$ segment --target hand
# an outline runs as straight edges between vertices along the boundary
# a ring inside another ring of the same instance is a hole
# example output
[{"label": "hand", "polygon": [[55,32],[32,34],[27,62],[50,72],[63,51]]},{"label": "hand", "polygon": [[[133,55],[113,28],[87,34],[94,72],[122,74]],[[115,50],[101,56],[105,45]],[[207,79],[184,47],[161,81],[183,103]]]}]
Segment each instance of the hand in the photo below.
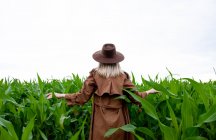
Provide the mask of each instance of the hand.
[{"label": "hand", "polygon": [[161,92],[159,91],[158,91],[152,88],[152,89],[146,91],[147,95],[150,94],[155,94]]},{"label": "hand", "polygon": [[[58,98],[64,98],[65,96],[65,94],[54,93],[54,95]],[[51,93],[49,93],[45,96],[47,96],[47,99],[51,99],[53,94]]]}]

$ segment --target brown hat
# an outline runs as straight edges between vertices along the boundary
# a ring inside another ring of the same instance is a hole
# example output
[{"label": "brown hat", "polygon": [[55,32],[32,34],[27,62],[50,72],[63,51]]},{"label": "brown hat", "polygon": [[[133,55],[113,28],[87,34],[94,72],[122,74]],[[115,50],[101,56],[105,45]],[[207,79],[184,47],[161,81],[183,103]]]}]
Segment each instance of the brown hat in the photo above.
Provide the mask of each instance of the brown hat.
[{"label": "brown hat", "polygon": [[124,58],[123,54],[120,54],[122,53],[116,51],[115,46],[114,44],[104,44],[102,48],[102,50],[98,51],[93,54],[93,59],[98,62],[103,63],[109,64],[121,62],[121,61],[125,59]]}]

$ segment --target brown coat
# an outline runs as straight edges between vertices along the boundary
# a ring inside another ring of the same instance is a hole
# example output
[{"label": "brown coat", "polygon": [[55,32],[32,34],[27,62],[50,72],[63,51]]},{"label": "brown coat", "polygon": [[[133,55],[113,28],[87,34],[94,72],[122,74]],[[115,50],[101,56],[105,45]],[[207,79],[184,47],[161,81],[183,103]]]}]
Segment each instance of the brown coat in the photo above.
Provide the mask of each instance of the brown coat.
[{"label": "brown coat", "polygon": [[[119,127],[126,124],[130,123],[129,113],[124,101],[113,99],[126,93],[123,92],[123,88],[127,88],[132,89],[136,87],[131,82],[127,73],[122,74],[116,77],[105,78],[101,76],[94,70],[92,70],[87,78],[84,83],[83,87],[80,92],[72,94],[66,94],[65,98],[66,98],[68,105],[83,104],[86,102],[93,96],[93,108],[89,139],[90,140],[134,140],[133,135],[129,133],[121,131],[118,131],[108,138],[104,138],[104,135],[107,130],[111,128]],[[134,92],[143,97],[147,94],[146,93]],[[131,99],[133,98],[128,97]]]}]

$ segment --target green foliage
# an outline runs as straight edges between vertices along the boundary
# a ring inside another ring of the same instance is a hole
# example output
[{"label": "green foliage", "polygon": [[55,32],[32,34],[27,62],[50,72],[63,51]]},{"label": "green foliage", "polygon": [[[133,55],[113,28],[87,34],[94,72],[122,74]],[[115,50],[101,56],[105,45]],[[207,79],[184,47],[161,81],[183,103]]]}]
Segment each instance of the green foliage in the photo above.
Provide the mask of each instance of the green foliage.
[{"label": "green foliage", "polygon": [[131,124],[129,124],[122,126],[123,127],[109,129],[105,134],[105,137],[109,137],[110,136],[120,129],[124,131],[129,132],[135,135],[135,136],[138,140],[142,140],[142,139],[139,135],[138,136],[135,132],[136,127],[135,126]]},{"label": "green foliage", "polygon": [[[8,80],[10,79],[4,79],[0,80],[0,139],[15,140],[25,140],[30,139],[39,140],[44,139],[42,140],[53,139],[51,140],[70,139],[74,135],[81,129],[86,132],[86,136],[83,139],[88,137],[91,109],[91,101],[83,106],[76,106],[72,107],[68,107],[65,100],[59,100],[55,98],[48,100],[46,98],[46,94],[50,92],[72,93],[79,91],[82,85],[83,80],[78,77],[78,75],[72,75],[72,79],[64,79],[61,81],[55,79],[48,81],[43,81],[38,74],[37,76],[37,81],[32,81],[28,82],[24,81],[22,82],[17,79]],[[86,117],[86,121],[84,124],[83,121]]]},{"label": "green foliage", "polygon": [[[129,94],[136,100],[141,103],[141,109],[135,105],[132,105],[126,95],[117,97],[116,99],[125,100],[129,108],[131,119],[131,123],[121,127],[109,129],[106,134],[107,137],[111,135],[120,129],[131,133],[135,135],[136,139],[155,140],[159,139],[166,140],[216,140],[216,81],[210,81],[205,83],[188,78],[180,79],[176,80],[170,71],[170,75],[164,79],[159,79],[157,74],[154,80],[149,77],[149,80],[142,78],[142,83],[136,83],[134,75],[132,75],[133,81],[139,91],[143,91],[152,88],[160,91],[160,93],[155,95],[150,95],[144,99],[128,91]],[[75,93],[81,89],[83,81],[79,76],[73,74],[71,79],[56,80],[56,79],[44,81],[38,74],[37,77],[37,81],[33,80],[28,82],[15,79],[0,79],[0,139],[15,140],[27,140],[31,139],[38,140],[46,140],[50,139],[55,140],[67,139],[76,140],[83,140],[88,139],[90,125],[91,107],[91,99],[89,102],[82,106],[77,105],[72,107],[67,106],[66,100],[53,98],[49,100],[46,99],[46,94],[55,92],[62,93]]]},{"label": "green foliage", "polygon": [[[174,140],[197,139],[205,139],[212,140],[216,139],[216,104],[215,100],[216,94],[216,81],[210,81],[206,83],[198,82],[192,79],[186,78],[177,80],[173,78],[173,74],[170,78],[166,78],[162,80],[152,80],[151,78],[148,80],[143,79],[141,84],[136,83],[137,89],[145,89],[154,88],[160,91],[160,93],[156,95],[150,95],[144,99],[143,99],[132,93],[128,91],[129,94],[134,97],[134,99],[140,102],[144,111],[140,113],[136,113],[136,108],[130,108],[130,114],[133,115],[131,123],[136,126],[135,133],[144,138],[145,139],[153,139]],[[148,134],[143,131],[137,131],[138,129],[143,127],[147,128],[153,132]]]}]

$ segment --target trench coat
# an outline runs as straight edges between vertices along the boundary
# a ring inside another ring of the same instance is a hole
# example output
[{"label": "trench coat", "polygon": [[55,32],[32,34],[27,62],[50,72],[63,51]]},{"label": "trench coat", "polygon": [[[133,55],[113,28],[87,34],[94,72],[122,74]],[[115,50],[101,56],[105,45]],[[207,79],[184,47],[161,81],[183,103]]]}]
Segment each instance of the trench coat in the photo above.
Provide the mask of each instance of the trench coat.
[{"label": "trench coat", "polygon": [[[117,97],[126,94],[133,103],[139,103],[134,100],[129,95],[124,92],[123,88],[130,89],[134,89],[135,87],[131,81],[128,74],[125,72],[116,77],[111,77],[107,78],[100,76],[94,68],[90,73],[90,74],[84,82],[82,89],[77,93],[70,94],[66,94],[65,97],[69,106],[78,104],[82,105],[85,103],[93,96],[92,114],[91,121],[89,137],[89,140],[134,140],[134,136],[130,133],[119,130],[109,137],[104,137],[105,132],[111,128],[119,127],[124,125],[130,123],[129,112],[127,107],[124,101],[115,99]],[[146,92],[139,92],[135,92],[138,96],[144,97],[147,95]]]}]

